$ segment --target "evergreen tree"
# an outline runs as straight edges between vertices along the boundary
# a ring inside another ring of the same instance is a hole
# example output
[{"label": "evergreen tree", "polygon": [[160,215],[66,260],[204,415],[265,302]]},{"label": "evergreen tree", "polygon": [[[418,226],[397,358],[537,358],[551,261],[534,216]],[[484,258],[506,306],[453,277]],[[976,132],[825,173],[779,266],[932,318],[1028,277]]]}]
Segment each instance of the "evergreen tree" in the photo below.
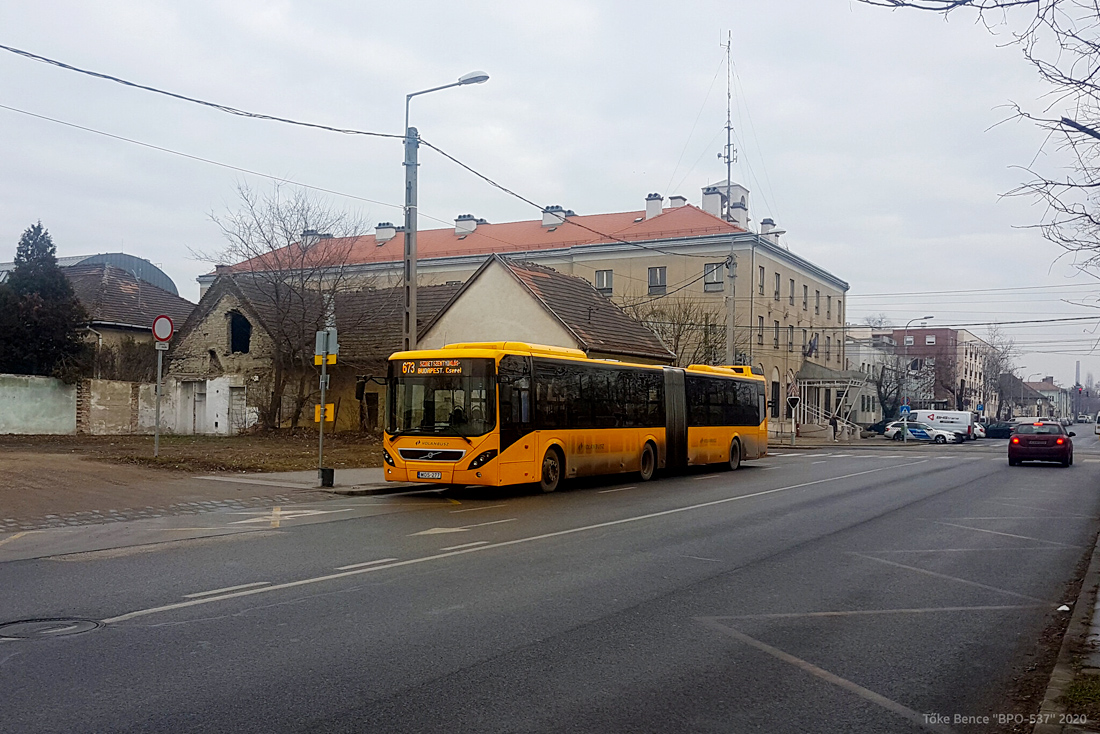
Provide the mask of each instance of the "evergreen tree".
[{"label": "evergreen tree", "polygon": [[0,288],[0,371],[18,374],[51,375],[72,372],[72,367],[84,350],[80,332],[86,321],[85,311],[75,296],[71,286],[57,264],[56,249],[48,232],[39,222],[27,229],[19,240],[14,267],[7,280]]}]

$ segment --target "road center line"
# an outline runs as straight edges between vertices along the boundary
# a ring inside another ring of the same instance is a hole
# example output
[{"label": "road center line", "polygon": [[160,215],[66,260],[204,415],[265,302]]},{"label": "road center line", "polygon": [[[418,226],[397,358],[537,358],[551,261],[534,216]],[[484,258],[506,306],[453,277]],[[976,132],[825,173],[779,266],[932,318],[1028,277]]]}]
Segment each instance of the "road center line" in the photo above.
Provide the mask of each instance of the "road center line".
[{"label": "road center line", "polygon": [[799,658],[749,636],[737,630],[722,624],[714,618],[697,618],[698,621],[715,631],[728,636],[782,661],[786,662],[819,679],[850,692],[869,702],[873,703],[906,719],[917,726],[928,731],[948,733],[952,731],[949,727],[929,723],[923,715],[877,693]]},{"label": "road center line", "polygon": [[213,596],[138,610],[102,620],[103,624],[111,624],[153,614],[219,601],[272,591],[299,587],[389,569],[419,564],[465,554],[522,544],[672,515],[797,489],[859,477],[890,470],[905,468],[927,462],[921,460],[904,464],[888,466],[827,478],[681,507],[516,539],[476,547],[444,552],[418,558],[351,570],[274,585],[234,592],[219,596]]},{"label": "road center line", "polygon": [[270,582],[265,581],[263,582],[256,582],[228,587],[185,595],[184,598],[192,599],[244,589],[269,585]]},{"label": "road center line", "polygon": [[450,551],[473,547],[483,545],[488,543],[488,541],[476,541],[474,542],[468,543],[454,546],[446,547],[439,549],[442,551]]},{"label": "road center line", "polygon": [[908,614],[917,614],[970,611],[992,611],[1017,610],[1052,607],[1052,604],[1036,604],[1009,605],[959,606],[931,608],[911,608],[855,610],[784,613],[770,613],[724,616],[716,619],[724,620],[745,619],[773,619],[858,616],[873,615]]},{"label": "road center line", "polygon": [[379,559],[371,561],[346,565],[345,566],[337,567],[337,570],[345,570],[364,567],[395,561],[398,560],[395,558],[387,558],[383,559]]}]

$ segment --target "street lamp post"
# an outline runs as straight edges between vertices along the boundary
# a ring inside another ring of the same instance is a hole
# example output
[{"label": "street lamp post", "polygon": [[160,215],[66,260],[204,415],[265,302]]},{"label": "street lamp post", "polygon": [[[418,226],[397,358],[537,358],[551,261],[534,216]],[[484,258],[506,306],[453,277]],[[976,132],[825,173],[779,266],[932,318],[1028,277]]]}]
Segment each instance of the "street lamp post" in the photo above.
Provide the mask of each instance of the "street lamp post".
[{"label": "street lamp post", "polygon": [[404,241],[404,256],[403,279],[404,295],[403,350],[411,350],[416,348],[417,334],[416,322],[417,318],[416,290],[417,278],[417,177],[419,136],[416,129],[409,126],[409,105],[413,97],[456,86],[482,83],[488,80],[488,74],[482,71],[474,71],[463,76],[456,82],[416,92],[406,95],[404,161],[405,170]]},{"label": "street lamp post", "polygon": [[[905,326],[903,340],[903,349],[905,364],[904,378],[905,380],[905,397],[907,401],[905,404],[908,404],[909,394],[909,375],[908,344],[908,330],[910,325],[915,321],[924,321],[933,319],[935,316],[929,315],[927,316],[914,318],[908,321]],[[908,426],[906,422],[902,429],[903,443],[907,443]]]},{"label": "street lamp post", "polygon": [[[1041,398],[1036,400],[1036,418],[1040,417],[1041,411],[1042,402]],[[1026,383],[1030,382],[1031,378],[1035,376],[1040,376],[1044,373],[1040,371],[1033,373],[1029,374],[1025,381],[1025,387],[1028,387]]]}]

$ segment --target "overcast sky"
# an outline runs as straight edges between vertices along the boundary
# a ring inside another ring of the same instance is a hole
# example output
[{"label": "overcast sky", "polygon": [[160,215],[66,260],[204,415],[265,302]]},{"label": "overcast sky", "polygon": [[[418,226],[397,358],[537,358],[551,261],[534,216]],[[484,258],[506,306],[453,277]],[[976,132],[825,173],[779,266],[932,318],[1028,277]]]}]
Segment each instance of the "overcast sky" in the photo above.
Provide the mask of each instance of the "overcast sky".
[{"label": "overcast sky", "polygon": [[[734,2],[369,2],[355,1],[23,2],[0,0],[0,43],[132,81],[256,112],[369,131],[401,133],[405,93],[449,83],[470,70],[485,69],[491,81],[413,99],[412,120],[422,137],[536,202],[562,205],[583,214],[643,209],[646,193],[681,194],[698,206],[701,187],[726,174],[716,155],[725,140],[725,32],[733,30],[734,122],[740,155],[733,177],[749,188],[752,226],[770,215],[783,230],[790,249],[851,283],[849,320],[884,311],[900,326],[913,317],[935,315],[934,325],[1091,315],[1097,311],[1062,301],[1094,302],[1095,279],[1079,273],[1038,232],[1024,228],[1042,218],[1042,206],[1003,194],[1028,178],[1014,166],[1034,165],[1058,173],[1057,152],[1039,154],[1045,135],[1027,123],[1007,122],[1009,101],[1038,110],[1045,90],[1018,50],[962,12],[949,18],[912,11],[893,12],[843,0],[738,0]],[[189,253],[223,246],[210,214],[235,207],[238,182],[265,189],[265,179],[0,109],[0,261],[10,260],[21,231],[39,219],[50,230],[61,256],[122,251],[151,259],[169,273],[185,298],[198,300],[197,275],[210,269]],[[0,105],[223,163],[382,203],[332,196],[369,223],[399,220],[403,183],[401,141],[323,132],[239,117],[67,71],[0,51]],[[538,211],[479,181],[429,150],[421,149],[421,228],[442,226],[465,212],[497,222],[538,217]],[[1020,375],[1051,374],[1072,385],[1075,359],[1100,379],[1100,352],[1083,355],[1096,322],[1026,326],[1007,330],[1025,346]],[[1037,287],[1033,290],[967,294],[967,290]],[[927,296],[873,294],[938,292]]]}]

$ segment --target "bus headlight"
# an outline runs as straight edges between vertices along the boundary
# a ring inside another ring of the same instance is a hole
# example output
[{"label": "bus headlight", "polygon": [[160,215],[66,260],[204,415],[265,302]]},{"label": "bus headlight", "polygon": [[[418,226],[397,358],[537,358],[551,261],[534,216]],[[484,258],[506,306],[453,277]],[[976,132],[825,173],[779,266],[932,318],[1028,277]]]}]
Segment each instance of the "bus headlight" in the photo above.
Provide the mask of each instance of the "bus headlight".
[{"label": "bus headlight", "polygon": [[471,470],[480,468],[486,464],[495,457],[499,453],[495,448],[484,452],[480,454],[472,460],[468,468]]},{"label": "bus headlight", "polygon": [[389,466],[394,467],[396,466],[394,461],[392,457],[384,447],[382,450],[383,459]]}]

